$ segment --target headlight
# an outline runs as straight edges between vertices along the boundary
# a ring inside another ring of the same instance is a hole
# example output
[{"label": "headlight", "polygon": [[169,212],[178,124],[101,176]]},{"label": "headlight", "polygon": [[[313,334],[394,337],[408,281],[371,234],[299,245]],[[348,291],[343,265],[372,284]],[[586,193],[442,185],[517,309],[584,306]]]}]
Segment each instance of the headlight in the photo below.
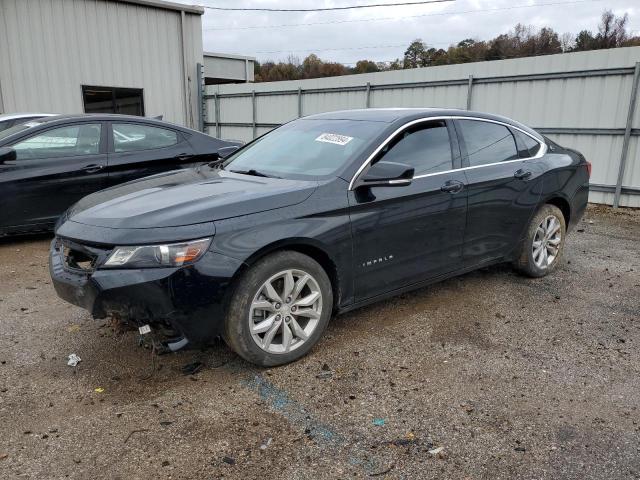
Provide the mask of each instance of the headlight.
[{"label": "headlight", "polygon": [[206,251],[211,242],[211,238],[206,238],[185,242],[172,244],[137,246],[126,246],[116,247],[103,266],[108,267],[116,267],[139,268],[171,266],[180,266],[192,263],[199,259]]}]

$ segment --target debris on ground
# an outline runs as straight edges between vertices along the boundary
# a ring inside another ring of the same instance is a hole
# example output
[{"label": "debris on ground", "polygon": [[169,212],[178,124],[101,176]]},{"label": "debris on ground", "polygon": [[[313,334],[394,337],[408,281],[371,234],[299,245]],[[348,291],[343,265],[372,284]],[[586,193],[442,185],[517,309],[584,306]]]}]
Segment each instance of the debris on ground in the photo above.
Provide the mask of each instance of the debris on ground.
[{"label": "debris on ground", "polygon": [[428,454],[429,453],[433,455],[436,455],[440,453],[444,450],[444,447],[440,446],[442,447],[439,447],[428,450]]},{"label": "debris on ground", "polygon": [[67,365],[72,367],[76,367],[77,365],[81,360],[81,359],[77,354],[73,353],[72,353],[68,356],[68,360]]},{"label": "debris on ground", "polygon": [[204,366],[203,362],[197,361],[195,362],[184,365],[181,369],[182,373],[185,375],[193,375],[200,371]]},{"label": "debris on ground", "polygon": [[375,419],[373,419],[373,425],[378,426],[384,426],[385,424],[385,419],[379,418]]},{"label": "debris on ground", "polygon": [[234,458],[232,457],[226,456],[222,458],[222,460],[223,462],[228,464],[231,465],[235,465],[236,462]]},{"label": "debris on ground", "polygon": [[261,450],[266,450],[271,444],[273,440],[270,436],[260,447]]},{"label": "debris on ground", "polygon": [[130,439],[133,434],[138,433],[147,432],[150,430],[148,429],[137,429],[130,431],[128,435],[124,440],[123,443],[125,443]]}]

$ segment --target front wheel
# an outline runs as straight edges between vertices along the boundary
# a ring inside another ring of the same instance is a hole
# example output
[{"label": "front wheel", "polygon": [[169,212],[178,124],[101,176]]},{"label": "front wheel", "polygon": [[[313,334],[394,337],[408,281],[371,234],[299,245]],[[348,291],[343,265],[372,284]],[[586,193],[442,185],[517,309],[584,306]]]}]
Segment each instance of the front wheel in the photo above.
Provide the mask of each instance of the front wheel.
[{"label": "front wheel", "polygon": [[250,268],[238,281],[225,318],[224,338],[228,345],[247,361],[263,366],[274,366],[289,363],[305,355],[317,342],[328,324],[333,308],[333,299],[331,283],[324,269],[312,258],[295,251],[281,251],[263,258]]},{"label": "front wheel", "polygon": [[530,223],[525,237],[521,243],[518,258],[514,263],[516,268],[521,272],[532,277],[542,277],[552,272],[560,262],[563,252],[566,234],[566,223],[563,215],[559,208],[553,205],[546,204],[535,214]]}]

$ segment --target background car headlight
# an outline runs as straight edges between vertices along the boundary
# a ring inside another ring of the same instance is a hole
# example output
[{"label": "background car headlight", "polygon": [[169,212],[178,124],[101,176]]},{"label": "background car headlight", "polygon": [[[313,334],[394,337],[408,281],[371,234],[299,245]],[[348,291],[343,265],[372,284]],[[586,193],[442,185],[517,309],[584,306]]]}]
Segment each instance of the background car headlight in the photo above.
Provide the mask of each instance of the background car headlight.
[{"label": "background car headlight", "polygon": [[192,263],[199,259],[207,250],[211,242],[211,237],[192,241],[170,244],[138,246],[126,246],[116,247],[103,266],[108,267],[119,267],[138,268],[172,266],[180,266]]}]

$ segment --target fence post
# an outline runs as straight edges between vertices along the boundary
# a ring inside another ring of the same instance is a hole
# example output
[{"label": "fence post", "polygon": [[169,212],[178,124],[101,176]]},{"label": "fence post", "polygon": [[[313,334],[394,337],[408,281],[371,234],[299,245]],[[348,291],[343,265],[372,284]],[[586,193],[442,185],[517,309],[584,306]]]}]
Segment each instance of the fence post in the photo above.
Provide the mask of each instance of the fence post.
[{"label": "fence post", "polygon": [[366,87],[366,99],[365,104],[366,108],[370,108],[370,102],[371,86],[370,82],[367,82]]},{"label": "fence post", "polygon": [[302,115],[302,89],[300,86],[298,89],[298,117],[299,119]]},{"label": "fence post", "polygon": [[215,119],[216,137],[219,138],[221,137],[221,133],[220,110],[220,103],[217,91],[215,94],[214,92],[214,101]]},{"label": "fence post", "polygon": [[468,83],[467,98],[466,106],[466,110],[471,110],[472,95],[473,83],[473,75],[469,75]]},{"label": "fence post", "polygon": [[204,97],[205,90],[204,77],[204,68],[201,63],[197,63],[196,68],[197,89],[198,101],[199,108],[198,111],[198,126],[200,131],[205,132],[205,128],[204,125],[206,121],[206,101]]},{"label": "fence post", "polygon": [[257,135],[257,113],[256,94],[255,90],[252,90],[252,138],[255,139]]},{"label": "fence post", "polygon": [[633,122],[640,78],[640,62],[636,62],[635,66],[628,113],[622,149],[619,166],[618,176],[615,190],[613,206],[615,208],[619,207],[622,185],[629,148],[631,133]]}]

